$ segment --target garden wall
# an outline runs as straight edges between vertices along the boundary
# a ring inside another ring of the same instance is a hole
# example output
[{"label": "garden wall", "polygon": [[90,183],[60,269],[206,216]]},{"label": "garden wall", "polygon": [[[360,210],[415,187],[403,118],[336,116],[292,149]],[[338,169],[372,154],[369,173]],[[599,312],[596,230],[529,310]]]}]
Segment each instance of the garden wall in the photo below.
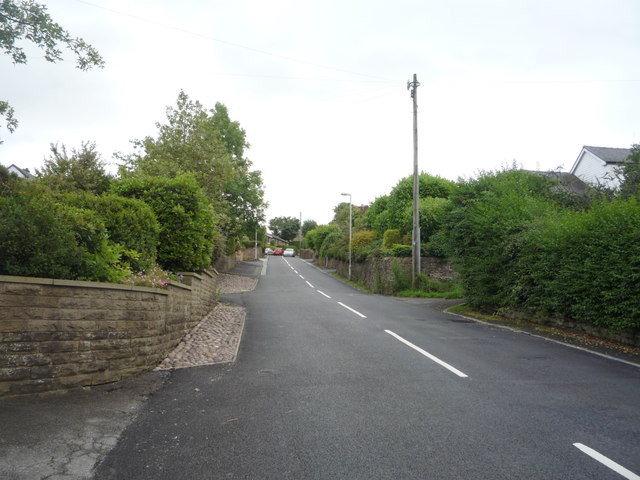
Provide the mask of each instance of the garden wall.
[{"label": "garden wall", "polygon": [[44,392],[112,382],[156,366],[202,318],[215,304],[216,274],[208,272],[184,274],[184,283],[171,282],[166,290],[118,284],[6,276],[0,276],[0,396]]}]

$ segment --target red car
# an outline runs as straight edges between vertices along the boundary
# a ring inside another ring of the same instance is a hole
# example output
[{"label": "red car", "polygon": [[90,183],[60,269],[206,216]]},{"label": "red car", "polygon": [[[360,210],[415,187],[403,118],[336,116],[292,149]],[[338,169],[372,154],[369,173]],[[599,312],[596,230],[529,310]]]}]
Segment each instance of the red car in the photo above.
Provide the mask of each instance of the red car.
[{"label": "red car", "polygon": [[280,255],[282,256],[284,252],[282,248],[277,248],[273,251],[273,255]]}]

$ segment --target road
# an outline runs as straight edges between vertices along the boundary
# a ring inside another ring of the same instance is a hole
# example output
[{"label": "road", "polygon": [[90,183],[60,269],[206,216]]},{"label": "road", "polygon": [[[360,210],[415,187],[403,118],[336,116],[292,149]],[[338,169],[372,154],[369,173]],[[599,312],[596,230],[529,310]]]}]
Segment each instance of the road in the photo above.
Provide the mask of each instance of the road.
[{"label": "road", "polygon": [[472,321],[434,309],[388,297],[363,294],[297,258],[270,257],[267,270],[254,291],[234,297],[249,310],[237,363],[177,370],[149,402],[97,470],[95,479],[639,479],[640,470],[640,369],[550,341]]}]

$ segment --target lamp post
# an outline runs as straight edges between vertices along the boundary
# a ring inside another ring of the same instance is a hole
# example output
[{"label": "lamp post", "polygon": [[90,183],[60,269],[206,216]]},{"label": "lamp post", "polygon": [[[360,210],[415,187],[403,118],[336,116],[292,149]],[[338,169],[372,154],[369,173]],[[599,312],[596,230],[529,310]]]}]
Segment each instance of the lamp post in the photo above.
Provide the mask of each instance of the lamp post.
[{"label": "lamp post", "polygon": [[341,196],[349,196],[349,247],[348,251],[349,256],[348,277],[350,281],[352,277],[352,250],[351,252],[352,246],[352,197],[350,193],[342,193]]}]

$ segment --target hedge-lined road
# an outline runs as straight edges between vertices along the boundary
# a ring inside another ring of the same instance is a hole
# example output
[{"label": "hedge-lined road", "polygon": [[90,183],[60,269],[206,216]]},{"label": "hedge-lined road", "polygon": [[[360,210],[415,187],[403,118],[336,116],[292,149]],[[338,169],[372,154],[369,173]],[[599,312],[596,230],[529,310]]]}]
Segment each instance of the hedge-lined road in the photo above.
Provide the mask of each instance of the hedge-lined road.
[{"label": "hedge-lined road", "polygon": [[274,479],[474,479],[603,479],[640,478],[640,368],[538,338],[463,319],[422,304],[358,292],[299,259],[272,257],[255,290],[235,298],[249,309],[237,363],[177,370],[152,399],[97,470],[97,479],[199,479],[222,478]]}]

